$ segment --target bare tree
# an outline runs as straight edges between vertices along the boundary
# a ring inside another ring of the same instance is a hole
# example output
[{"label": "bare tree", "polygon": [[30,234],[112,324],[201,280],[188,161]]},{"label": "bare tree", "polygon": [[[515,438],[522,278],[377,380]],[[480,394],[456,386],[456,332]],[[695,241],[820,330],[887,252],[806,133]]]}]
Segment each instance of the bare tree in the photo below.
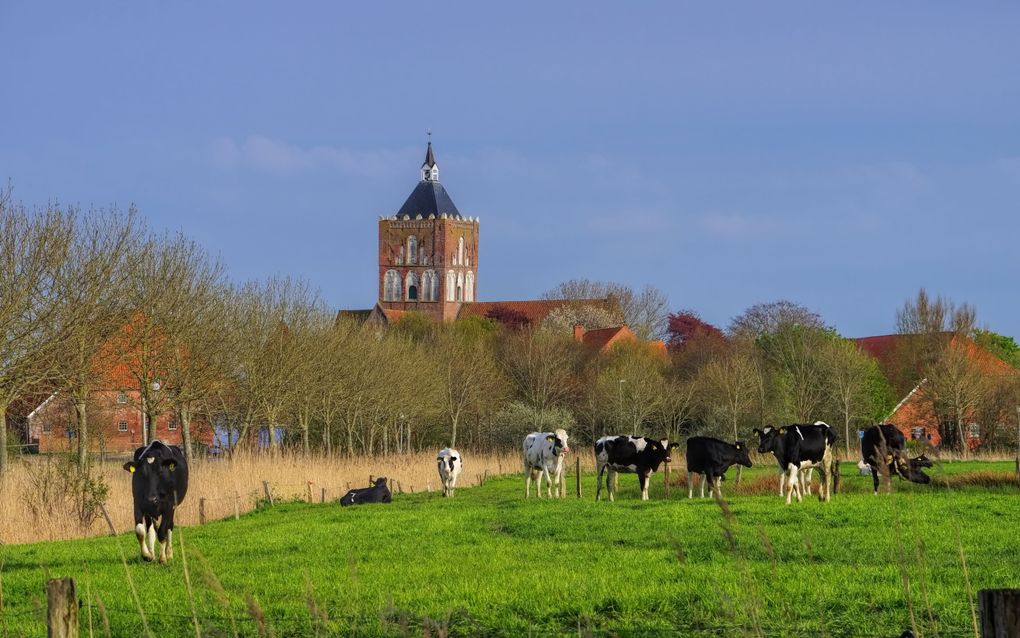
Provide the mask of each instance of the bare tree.
[{"label": "bare tree", "polygon": [[874,417],[875,407],[873,397],[874,384],[883,382],[874,359],[863,353],[853,341],[842,339],[836,339],[829,342],[822,351],[825,372],[824,377],[829,396],[843,420],[846,452],[848,459],[851,455],[850,444],[850,424],[856,418]]},{"label": "bare tree", "polygon": [[730,334],[739,337],[755,337],[775,333],[783,327],[788,326],[799,326],[805,328],[822,329],[826,327],[820,315],[797,303],[787,300],[780,300],[774,302],[762,303],[751,306],[740,315],[732,319],[728,329]]},{"label": "bare tree", "polygon": [[622,284],[581,279],[574,279],[560,284],[542,296],[547,299],[562,299],[579,301],[588,300],[608,300],[608,305],[640,339],[664,339],[666,335],[669,311],[667,298],[663,292],[651,286],[646,286],[639,292]]},{"label": "bare tree", "polygon": [[91,443],[89,421],[90,403],[94,401],[96,392],[109,389],[109,370],[115,367],[118,354],[108,342],[121,326],[128,313],[123,302],[130,274],[130,256],[137,251],[141,240],[141,228],[133,208],[124,214],[116,210],[91,212],[83,216],[75,209],[69,209],[75,234],[69,251],[67,266],[55,284],[56,302],[62,305],[61,313],[66,317],[75,317],[69,322],[67,333],[60,343],[57,355],[56,387],[67,395],[75,413],[79,466],[86,464]]},{"label": "bare tree", "polygon": [[457,446],[458,425],[467,413],[493,412],[507,390],[505,378],[494,360],[491,349],[483,338],[464,334],[453,327],[442,331],[433,343],[431,349],[437,374],[438,384],[442,394],[442,411],[449,421],[450,427],[449,446]]},{"label": "bare tree", "polygon": [[973,417],[991,386],[989,376],[963,344],[954,341],[942,351],[937,361],[928,370],[927,380],[922,393],[932,402],[935,414],[949,417],[940,426],[943,443],[957,448],[966,456],[968,449],[965,428],[966,420]]},{"label": "bare tree", "polygon": [[73,223],[70,216],[54,206],[31,214],[22,205],[15,205],[10,201],[11,191],[0,191],[0,482],[6,473],[8,462],[8,438],[6,412],[13,402],[32,393],[46,390],[52,382],[57,362],[56,349],[74,322],[74,318],[61,314],[67,307],[57,303],[57,284],[66,266],[73,238]]},{"label": "bare tree", "polygon": [[541,330],[522,330],[504,334],[498,344],[498,360],[510,381],[514,394],[523,402],[541,412],[549,408],[566,404],[577,390],[576,368],[579,345],[570,337],[552,334]]},{"label": "bare tree", "polygon": [[752,354],[736,348],[724,356],[710,362],[701,369],[697,381],[700,391],[703,408],[708,415],[731,429],[734,440],[740,440],[739,427],[741,419],[748,415],[755,404],[757,396],[757,372]]},{"label": "bare tree", "polygon": [[576,304],[568,304],[552,310],[542,321],[541,328],[562,335],[572,335],[574,326],[579,325],[586,330],[590,330],[618,326],[625,322],[620,314],[605,306],[592,304],[580,303]]}]

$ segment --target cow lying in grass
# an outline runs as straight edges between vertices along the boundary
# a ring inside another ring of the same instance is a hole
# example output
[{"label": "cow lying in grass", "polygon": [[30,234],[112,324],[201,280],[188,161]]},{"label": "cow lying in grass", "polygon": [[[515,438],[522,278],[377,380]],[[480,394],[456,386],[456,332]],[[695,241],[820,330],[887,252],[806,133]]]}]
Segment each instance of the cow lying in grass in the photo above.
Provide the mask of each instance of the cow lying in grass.
[{"label": "cow lying in grass", "polygon": [[899,477],[915,483],[928,484],[932,480],[921,469],[932,467],[932,462],[923,454],[913,459],[908,458],[906,451],[906,443],[904,435],[894,424],[879,424],[867,429],[861,441],[863,462],[870,467],[873,480],[874,495],[878,493],[880,474],[886,475],[890,492],[892,474],[896,473]]},{"label": "cow lying in grass", "polygon": [[340,505],[345,506],[372,503],[390,503],[392,499],[390,490],[387,485],[387,479],[384,477],[379,477],[371,487],[350,489],[340,500]]},{"label": "cow lying in grass", "polygon": [[183,500],[188,490],[188,467],[181,448],[174,446],[168,446],[157,440],[146,446],[137,448],[134,453],[133,460],[124,464],[123,468],[132,474],[132,490],[136,538],[140,545],[141,557],[148,562],[156,559],[155,543],[158,538],[160,546],[158,560],[163,565],[173,558],[172,541],[175,509]]}]

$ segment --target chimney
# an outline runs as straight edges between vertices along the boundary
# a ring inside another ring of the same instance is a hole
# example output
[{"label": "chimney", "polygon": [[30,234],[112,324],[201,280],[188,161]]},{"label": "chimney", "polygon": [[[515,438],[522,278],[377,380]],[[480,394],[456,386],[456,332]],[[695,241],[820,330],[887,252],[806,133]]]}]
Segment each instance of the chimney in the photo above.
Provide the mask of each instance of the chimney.
[{"label": "chimney", "polygon": [[583,342],[583,338],[586,331],[585,330],[582,324],[574,324],[573,330],[573,334],[575,341],[579,342]]}]

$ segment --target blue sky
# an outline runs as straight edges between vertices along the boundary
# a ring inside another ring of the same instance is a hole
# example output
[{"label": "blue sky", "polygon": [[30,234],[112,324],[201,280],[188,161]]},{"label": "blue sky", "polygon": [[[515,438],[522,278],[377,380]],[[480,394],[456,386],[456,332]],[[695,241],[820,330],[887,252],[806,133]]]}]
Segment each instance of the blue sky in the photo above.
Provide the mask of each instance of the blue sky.
[{"label": "blue sky", "polygon": [[535,297],[564,279],[584,277],[662,288],[675,308],[692,308],[720,326],[751,304],[786,297],[815,309],[848,337],[892,332],[896,309],[920,287],[977,306],[980,322],[1001,333],[1020,335],[1018,234],[1020,230],[1020,5],[1013,3],[547,3],[267,3],[5,3],[0,8],[0,179],[10,179],[20,201],[136,206],[155,229],[181,229],[220,256],[236,280],[286,273],[309,279],[335,307],[370,307],[376,296],[376,219],[396,211],[417,182],[427,127],[432,129],[442,180],[463,214],[481,216],[478,297],[488,300]]}]

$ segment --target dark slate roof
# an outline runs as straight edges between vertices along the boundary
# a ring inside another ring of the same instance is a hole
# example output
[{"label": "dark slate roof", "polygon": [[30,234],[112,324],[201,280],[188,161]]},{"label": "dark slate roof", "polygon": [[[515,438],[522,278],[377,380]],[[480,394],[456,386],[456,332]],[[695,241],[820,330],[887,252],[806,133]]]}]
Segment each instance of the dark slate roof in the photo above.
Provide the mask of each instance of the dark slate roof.
[{"label": "dark slate roof", "polygon": [[419,182],[397,213],[397,217],[401,218],[407,214],[412,220],[419,214],[426,218],[433,214],[439,216],[444,213],[454,216],[460,216],[459,212],[445,189],[439,182],[423,180]]},{"label": "dark slate roof", "polygon": [[427,147],[427,151],[425,160],[424,165],[431,167],[436,165],[432,149],[431,142],[429,142]]}]

